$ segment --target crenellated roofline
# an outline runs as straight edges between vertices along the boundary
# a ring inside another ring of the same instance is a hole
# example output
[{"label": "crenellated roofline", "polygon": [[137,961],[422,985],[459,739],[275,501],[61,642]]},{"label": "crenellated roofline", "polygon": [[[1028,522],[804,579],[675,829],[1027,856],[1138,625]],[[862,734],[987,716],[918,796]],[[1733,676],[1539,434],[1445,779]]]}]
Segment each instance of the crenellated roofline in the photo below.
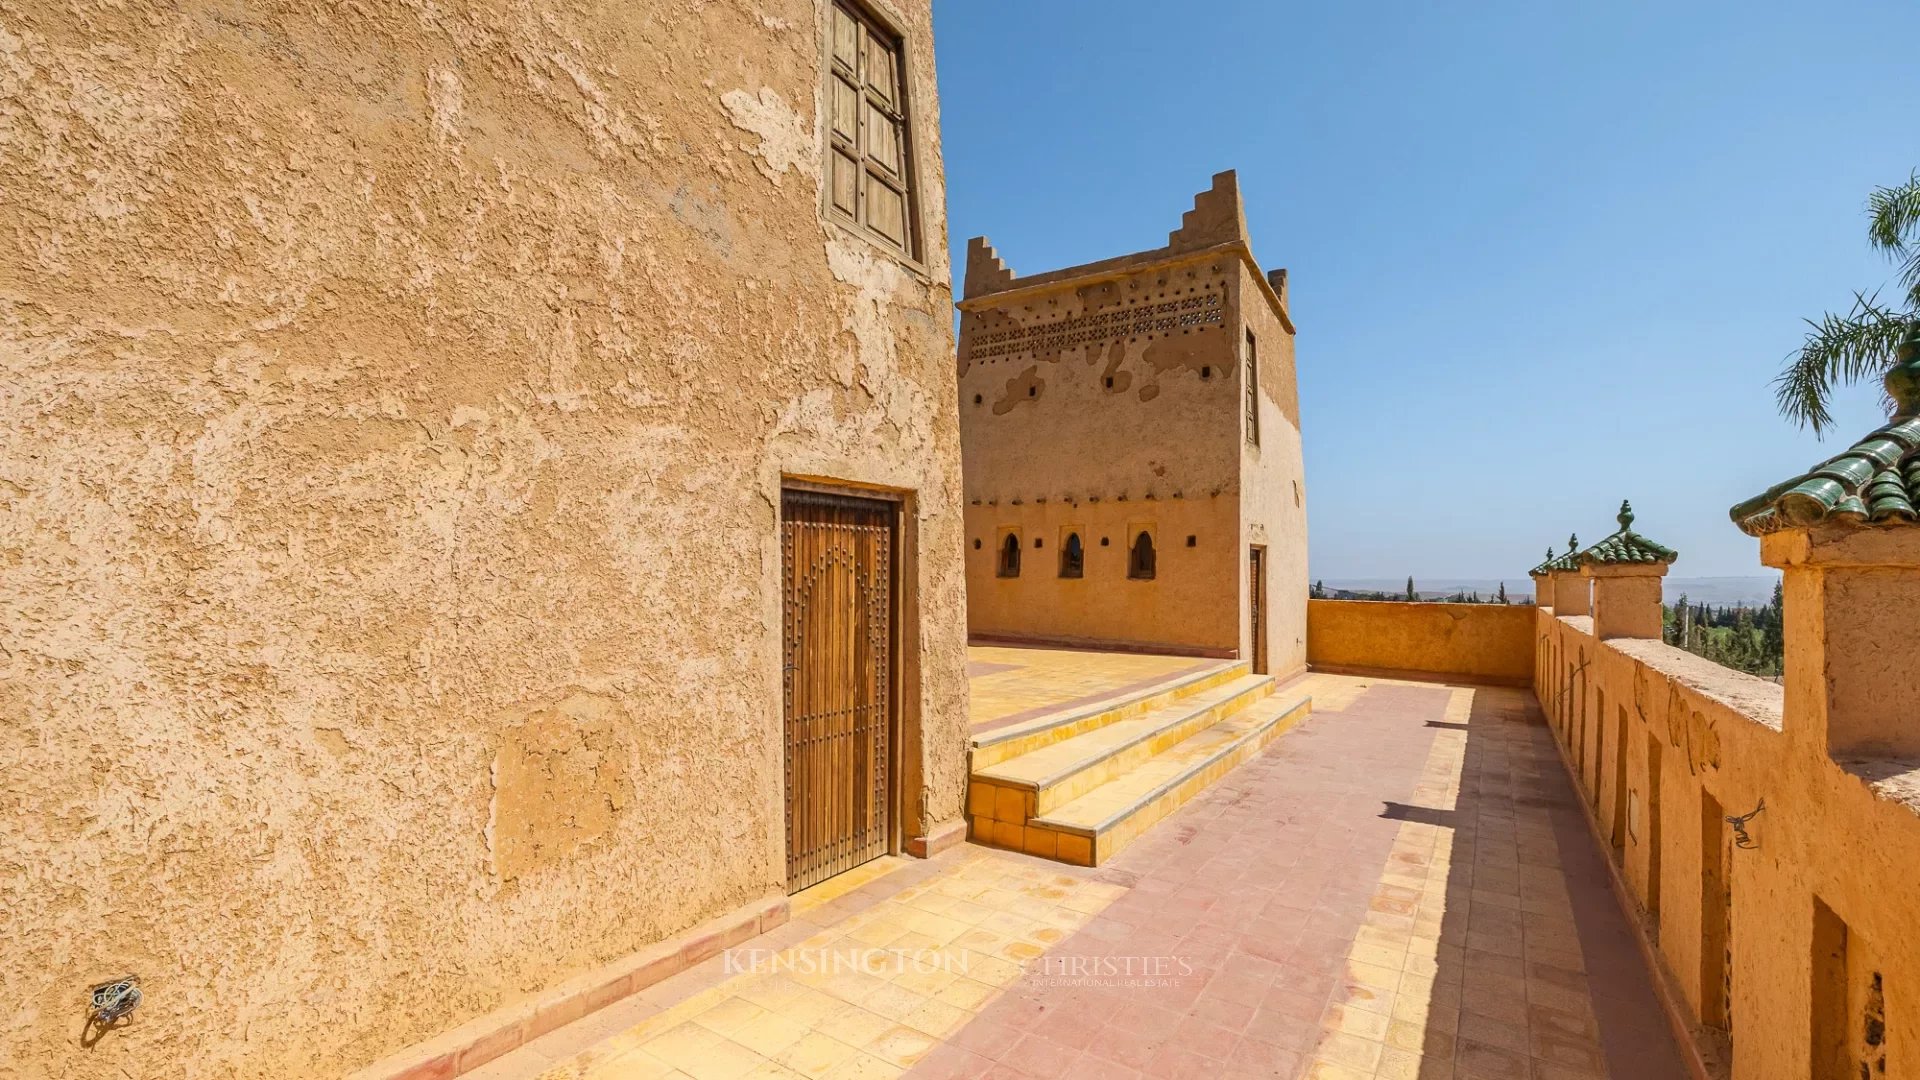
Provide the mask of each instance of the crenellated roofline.
[{"label": "crenellated roofline", "polygon": [[1238,257],[1249,268],[1260,290],[1289,335],[1297,332],[1287,307],[1287,271],[1283,268],[1267,274],[1253,257],[1235,171],[1216,173],[1211,187],[1195,197],[1193,207],[1183,215],[1181,227],[1169,234],[1169,243],[1163,247],[1022,277],[1008,267],[985,236],[969,240],[963,284],[963,298],[955,304],[961,311],[971,311],[1098,282],[1118,280],[1146,269],[1181,266],[1227,255]]}]

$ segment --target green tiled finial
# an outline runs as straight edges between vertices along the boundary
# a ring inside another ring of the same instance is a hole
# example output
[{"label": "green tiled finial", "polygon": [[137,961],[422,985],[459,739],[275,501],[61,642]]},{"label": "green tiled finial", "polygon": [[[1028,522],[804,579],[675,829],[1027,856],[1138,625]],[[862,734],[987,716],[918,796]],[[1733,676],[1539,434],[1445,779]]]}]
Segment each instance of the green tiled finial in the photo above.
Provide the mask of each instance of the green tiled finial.
[{"label": "green tiled finial", "polygon": [[1550,545],[1546,552],[1546,561],[1551,562],[1555,556],[1552,546]]},{"label": "green tiled finial", "polygon": [[1570,555],[1578,550],[1578,542],[1576,534],[1570,534],[1568,549]]},{"label": "green tiled finial", "polygon": [[1896,352],[1896,364],[1885,377],[1884,386],[1895,404],[1895,420],[1920,416],[1920,322],[1916,322]]},{"label": "green tiled finial", "polygon": [[1624,500],[1616,519],[1621,527],[1621,532],[1628,532],[1635,519],[1629,500]]}]

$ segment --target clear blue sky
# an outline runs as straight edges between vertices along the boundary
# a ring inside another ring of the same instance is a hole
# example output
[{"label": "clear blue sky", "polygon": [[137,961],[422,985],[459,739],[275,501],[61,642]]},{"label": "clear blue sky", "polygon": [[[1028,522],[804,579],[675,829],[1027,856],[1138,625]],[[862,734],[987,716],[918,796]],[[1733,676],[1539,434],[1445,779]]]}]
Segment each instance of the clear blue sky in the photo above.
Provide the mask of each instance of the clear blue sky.
[{"label": "clear blue sky", "polygon": [[1264,267],[1290,267],[1308,478],[1312,575],[1319,577],[1518,577],[1575,529],[1586,543],[1610,531],[1620,499],[1633,499],[1642,532],[1682,551],[1675,577],[1761,573],[1756,545],[1727,522],[1726,507],[1831,454],[1883,421],[1874,388],[1846,390],[1826,444],[1777,417],[1768,384],[1812,317],[1890,279],[1890,268],[1864,243],[1864,198],[1920,166],[1920,3],[1313,3],[1230,0],[1191,6],[1153,0],[935,0],[949,216],[957,274],[968,236],[987,234],[1017,272],[1034,272],[1160,245],[1214,171],[1238,168],[1256,253]]}]

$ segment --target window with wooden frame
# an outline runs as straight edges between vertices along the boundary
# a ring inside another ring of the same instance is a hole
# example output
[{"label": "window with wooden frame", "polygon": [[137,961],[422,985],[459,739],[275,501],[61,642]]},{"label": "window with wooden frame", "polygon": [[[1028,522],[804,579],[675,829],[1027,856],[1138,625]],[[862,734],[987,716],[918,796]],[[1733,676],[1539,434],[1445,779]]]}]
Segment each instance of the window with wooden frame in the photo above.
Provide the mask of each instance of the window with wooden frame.
[{"label": "window with wooden frame", "polygon": [[1247,331],[1245,342],[1246,361],[1245,368],[1246,379],[1245,400],[1245,431],[1247,444],[1258,447],[1259,443],[1258,387],[1259,379],[1256,339],[1252,331]]},{"label": "window with wooden frame", "polygon": [[912,197],[908,115],[902,59],[903,41],[859,7],[836,0],[833,9],[827,84],[829,122],[828,197],[830,213],[911,259],[917,256]]}]

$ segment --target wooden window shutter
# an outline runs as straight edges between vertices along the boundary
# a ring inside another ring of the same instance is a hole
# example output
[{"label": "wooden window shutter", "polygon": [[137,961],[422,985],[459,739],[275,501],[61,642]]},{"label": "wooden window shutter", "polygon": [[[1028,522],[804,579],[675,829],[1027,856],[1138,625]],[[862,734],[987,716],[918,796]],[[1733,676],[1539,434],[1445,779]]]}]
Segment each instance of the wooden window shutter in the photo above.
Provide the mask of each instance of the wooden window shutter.
[{"label": "wooden window shutter", "polygon": [[901,60],[902,43],[863,13],[847,5],[835,3],[828,93],[830,116],[829,199],[833,212],[867,229],[872,235],[907,255],[914,256],[914,220],[912,211],[906,91]]}]

